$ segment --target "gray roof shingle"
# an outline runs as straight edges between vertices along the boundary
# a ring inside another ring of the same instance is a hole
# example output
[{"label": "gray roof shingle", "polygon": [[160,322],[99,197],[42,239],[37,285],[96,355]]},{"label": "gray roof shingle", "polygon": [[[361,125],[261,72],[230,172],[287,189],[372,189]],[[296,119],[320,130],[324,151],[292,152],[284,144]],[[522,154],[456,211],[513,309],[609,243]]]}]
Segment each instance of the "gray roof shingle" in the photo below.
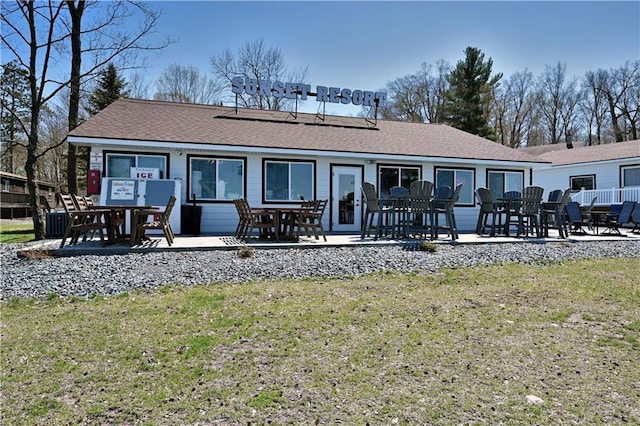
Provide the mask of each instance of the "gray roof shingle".
[{"label": "gray roof shingle", "polygon": [[413,123],[389,121],[378,121],[375,127],[362,118],[352,117],[328,116],[322,122],[314,114],[298,113],[296,118],[288,112],[238,109],[237,115],[234,107],[176,103],[130,99],[120,99],[91,118],[69,133],[69,142],[76,143],[81,138],[128,140],[134,145],[138,141],[152,141],[172,143],[209,144],[244,147],[273,148],[413,156],[543,163],[550,160],[538,158],[520,149],[513,149],[475,135],[470,134],[446,125]]},{"label": "gray roof shingle", "polygon": [[520,148],[532,154],[537,154],[538,158],[552,163],[553,166],[567,165],[617,160],[631,158],[640,158],[640,140],[635,140],[631,141],[621,142],[600,145],[584,146],[579,146],[572,149],[567,149],[565,144],[546,145],[540,147]]}]

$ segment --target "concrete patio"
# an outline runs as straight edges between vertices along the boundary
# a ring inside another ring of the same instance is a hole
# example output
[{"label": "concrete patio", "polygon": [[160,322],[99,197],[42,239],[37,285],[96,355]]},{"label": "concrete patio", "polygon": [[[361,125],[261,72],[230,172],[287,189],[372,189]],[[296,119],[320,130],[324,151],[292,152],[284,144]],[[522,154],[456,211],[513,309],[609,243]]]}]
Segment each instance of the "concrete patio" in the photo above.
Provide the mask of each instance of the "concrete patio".
[{"label": "concrete patio", "polygon": [[[312,237],[302,237],[298,242],[284,241],[272,241],[253,238],[245,241],[226,235],[176,236],[173,245],[169,246],[162,234],[152,234],[149,239],[142,244],[132,247],[127,244],[114,244],[101,247],[98,238],[71,246],[67,245],[60,249],[61,238],[47,240],[34,243],[29,247],[51,251],[55,256],[101,255],[154,252],[156,251],[180,251],[234,250],[244,246],[248,246],[258,249],[303,249],[329,247],[407,245],[418,244],[422,241],[430,241],[411,238],[394,239],[388,238],[382,238],[375,240],[371,237],[360,238],[360,235],[348,234],[328,234],[326,243],[321,237],[318,241]],[[560,243],[588,241],[640,241],[640,233],[634,233],[629,229],[621,229],[623,235],[581,234],[572,234],[566,239],[559,238],[557,231],[551,229],[549,237],[545,238],[505,236],[492,237],[473,233],[461,233],[458,240],[453,241],[442,234],[438,239],[431,241],[436,244],[486,244],[509,243]]]}]

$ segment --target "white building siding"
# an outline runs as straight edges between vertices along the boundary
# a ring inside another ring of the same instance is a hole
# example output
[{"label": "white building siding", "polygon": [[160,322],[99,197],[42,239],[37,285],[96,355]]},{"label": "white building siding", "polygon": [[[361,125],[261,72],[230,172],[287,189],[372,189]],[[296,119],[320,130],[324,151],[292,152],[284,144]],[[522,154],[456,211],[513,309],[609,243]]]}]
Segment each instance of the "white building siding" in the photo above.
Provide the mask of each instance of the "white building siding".
[{"label": "white building siding", "polygon": [[[169,177],[182,180],[182,196],[183,204],[189,204],[187,166],[188,155],[245,157],[246,161],[245,176],[246,182],[245,195],[252,207],[265,205],[263,201],[263,159],[294,160],[307,160],[315,162],[315,196],[319,199],[330,199],[331,183],[331,165],[363,166],[363,180],[378,185],[378,164],[390,165],[417,166],[422,167],[422,179],[435,182],[435,167],[475,169],[474,191],[477,187],[486,186],[486,169],[501,170],[523,170],[522,167],[496,166],[488,166],[481,164],[457,163],[451,159],[445,159],[441,162],[420,162],[402,159],[369,161],[365,156],[357,155],[353,157],[343,156],[318,157],[276,153],[248,153],[238,152],[221,154],[213,151],[189,151],[188,154],[179,150],[171,150],[169,160]],[[202,207],[201,230],[202,234],[229,235],[236,229],[238,218],[234,203],[230,202],[197,202],[196,204]],[[475,205],[456,207],[456,218],[460,232],[472,232],[475,228],[479,208]],[[330,231],[331,211],[330,202],[323,217],[324,230]],[[148,150],[126,148],[122,151],[148,153]],[[529,181],[529,169],[524,169],[525,182]],[[101,152],[100,147],[93,147],[92,152]],[[104,148],[113,153],[117,148]],[[356,196],[361,196],[358,188]]]},{"label": "white building siding", "polygon": [[594,163],[581,164],[562,166],[556,166],[549,168],[534,170],[534,183],[545,188],[545,193],[554,189],[564,189],[571,186],[570,178],[576,176],[595,175],[595,189],[611,189],[620,187],[620,166],[638,164],[638,160],[622,160]]}]

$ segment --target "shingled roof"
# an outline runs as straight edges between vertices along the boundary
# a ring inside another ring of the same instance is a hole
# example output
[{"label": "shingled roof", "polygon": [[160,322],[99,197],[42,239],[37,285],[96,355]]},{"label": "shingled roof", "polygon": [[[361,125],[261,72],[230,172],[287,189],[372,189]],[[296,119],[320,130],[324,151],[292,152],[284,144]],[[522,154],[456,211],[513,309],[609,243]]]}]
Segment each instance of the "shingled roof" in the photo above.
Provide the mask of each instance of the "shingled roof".
[{"label": "shingled roof", "polygon": [[323,121],[314,114],[299,113],[295,116],[288,112],[255,110],[221,106],[201,105],[130,99],[120,99],[85,122],[68,134],[70,143],[98,143],[105,139],[130,141],[133,147],[139,142],[153,142],[177,144],[194,144],[272,149],[272,148],[373,154],[536,163],[544,163],[548,161],[529,154],[522,150],[513,149],[483,138],[440,124],[424,124],[389,121],[378,121],[375,125],[362,118],[352,117],[326,116]]},{"label": "shingled roof", "polygon": [[569,165],[587,163],[636,158],[640,159],[640,140],[631,141],[589,146],[578,146],[568,150],[565,144],[561,144],[547,145],[539,147],[521,148],[529,153],[536,155],[543,160],[551,162],[553,166]]}]

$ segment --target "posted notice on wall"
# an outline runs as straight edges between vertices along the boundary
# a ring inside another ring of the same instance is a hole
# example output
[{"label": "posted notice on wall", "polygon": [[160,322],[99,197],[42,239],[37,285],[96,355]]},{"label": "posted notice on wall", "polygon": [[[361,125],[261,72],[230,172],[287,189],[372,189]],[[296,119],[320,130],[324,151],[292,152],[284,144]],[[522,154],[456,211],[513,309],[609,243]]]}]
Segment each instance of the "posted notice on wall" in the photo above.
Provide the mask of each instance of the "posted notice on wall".
[{"label": "posted notice on wall", "polygon": [[115,180],[111,182],[111,200],[134,200],[135,194],[135,181],[127,180]]}]

